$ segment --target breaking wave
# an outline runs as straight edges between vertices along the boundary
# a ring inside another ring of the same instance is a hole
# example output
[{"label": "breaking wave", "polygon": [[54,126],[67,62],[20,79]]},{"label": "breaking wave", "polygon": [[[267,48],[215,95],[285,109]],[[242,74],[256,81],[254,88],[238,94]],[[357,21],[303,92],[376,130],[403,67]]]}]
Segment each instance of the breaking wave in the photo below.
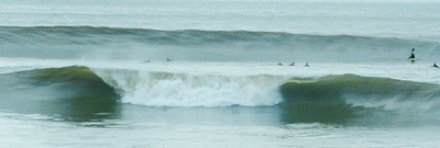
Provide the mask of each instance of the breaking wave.
[{"label": "breaking wave", "polygon": [[38,69],[4,74],[0,74],[0,97],[4,99],[0,106],[2,110],[10,110],[28,113],[60,114],[72,120],[79,120],[98,119],[103,115],[118,115],[120,102],[147,106],[164,107],[201,107],[248,106],[252,107],[265,106],[279,106],[283,111],[283,119],[287,122],[342,122],[347,120],[362,119],[367,116],[377,116],[377,114],[388,113],[403,115],[422,115],[439,113],[440,101],[440,86],[435,84],[400,80],[388,78],[368,77],[348,74],[344,75],[331,75],[318,78],[303,78],[273,75],[238,75],[216,74],[197,74],[117,69],[90,69],[86,67],[73,66],[69,67]]}]

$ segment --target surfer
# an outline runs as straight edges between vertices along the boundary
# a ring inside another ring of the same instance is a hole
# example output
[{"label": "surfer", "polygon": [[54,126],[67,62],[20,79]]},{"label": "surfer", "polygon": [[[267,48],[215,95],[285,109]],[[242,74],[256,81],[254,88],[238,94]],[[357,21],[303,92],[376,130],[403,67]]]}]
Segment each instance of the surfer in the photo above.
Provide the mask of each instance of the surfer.
[{"label": "surfer", "polygon": [[278,66],[282,66],[284,65],[280,62],[279,61]]},{"label": "surfer", "polygon": [[289,66],[295,66],[295,62],[291,62],[293,63],[289,64]]},{"label": "surfer", "polygon": [[306,61],[305,67],[310,67],[309,63],[307,62]]},{"label": "surfer", "polygon": [[432,67],[436,68],[440,68],[436,63],[433,63]]},{"label": "surfer", "polygon": [[171,62],[173,60],[169,58],[166,59],[167,62]]},{"label": "surfer", "polygon": [[408,59],[409,59],[411,63],[415,63],[416,59],[415,54],[414,55],[415,49],[413,48],[412,47],[411,54]]}]

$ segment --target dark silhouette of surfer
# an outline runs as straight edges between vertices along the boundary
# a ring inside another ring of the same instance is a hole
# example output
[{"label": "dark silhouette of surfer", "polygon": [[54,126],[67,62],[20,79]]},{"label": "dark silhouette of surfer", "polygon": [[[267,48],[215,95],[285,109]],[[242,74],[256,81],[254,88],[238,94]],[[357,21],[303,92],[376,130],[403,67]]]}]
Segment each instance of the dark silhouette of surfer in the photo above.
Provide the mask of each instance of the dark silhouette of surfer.
[{"label": "dark silhouette of surfer", "polygon": [[295,66],[295,62],[293,62],[288,66]]},{"label": "dark silhouette of surfer", "polygon": [[280,62],[279,61],[278,66],[282,66],[284,65]]},{"label": "dark silhouette of surfer", "polygon": [[436,68],[440,68],[436,63],[433,63],[432,67]]},{"label": "dark silhouette of surfer", "polygon": [[411,63],[415,63],[416,59],[415,54],[414,55],[415,49],[413,48],[412,47],[411,54],[408,59],[409,59]]},{"label": "dark silhouette of surfer", "polygon": [[310,64],[307,62],[306,61],[305,67],[310,67]]}]

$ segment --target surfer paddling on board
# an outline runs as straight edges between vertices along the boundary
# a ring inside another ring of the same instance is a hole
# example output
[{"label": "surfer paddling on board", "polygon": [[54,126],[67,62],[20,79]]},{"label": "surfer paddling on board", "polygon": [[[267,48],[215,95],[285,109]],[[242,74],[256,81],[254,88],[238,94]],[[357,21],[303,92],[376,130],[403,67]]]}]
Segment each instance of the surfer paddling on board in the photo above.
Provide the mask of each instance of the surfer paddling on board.
[{"label": "surfer paddling on board", "polygon": [[433,63],[432,67],[436,68],[440,68],[436,63]]},{"label": "surfer paddling on board", "polygon": [[415,49],[413,48],[412,47],[411,54],[408,59],[409,59],[411,63],[415,63],[416,60],[414,52],[415,52]]}]

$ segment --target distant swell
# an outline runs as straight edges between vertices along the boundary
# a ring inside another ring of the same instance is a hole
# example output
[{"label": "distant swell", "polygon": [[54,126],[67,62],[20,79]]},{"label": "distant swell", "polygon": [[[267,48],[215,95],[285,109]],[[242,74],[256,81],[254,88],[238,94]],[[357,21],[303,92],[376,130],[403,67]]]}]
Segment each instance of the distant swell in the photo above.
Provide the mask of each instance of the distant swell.
[{"label": "distant swell", "polygon": [[148,59],[172,57],[184,60],[256,60],[260,61],[277,60],[338,61],[378,62],[382,61],[405,60],[410,48],[416,48],[418,57],[427,60],[437,58],[432,55],[440,55],[440,43],[415,40],[407,40],[395,38],[370,37],[346,35],[316,35],[294,34],[279,32],[224,31],[186,30],[161,30],[126,28],[91,27],[87,26],[48,26],[46,27],[0,27],[0,40],[2,56],[20,56],[52,58],[108,58]]},{"label": "distant swell", "polygon": [[[373,44],[372,46],[385,45],[392,43],[404,44],[408,44],[406,40],[394,38],[386,38],[345,35],[319,35],[293,34],[282,32],[266,32],[244,31],[218,31],[196,30],[158,30],[148,29],[126,28],[92,27],[90,26],[43,26],[39,27],[0,27],[2,34],[1,38],[3,42],[17,41],[14,39],[24,39],[27,41],[43,41],[63,44],[68,43],[97,44],[107,43],[114,39],[122,39],[153,44],[182,45],[194,46],[208,44],[237,43],[244,43],[261,42],[284,45],[306,45],[312,43],[319,45],[330,45],[335,42],[350,43],[363,43],[359,47],[367,45],[364,43]],[[414,40],[413,43],[427,43]],[[62,40],[52,40],[57,38]]]}]

